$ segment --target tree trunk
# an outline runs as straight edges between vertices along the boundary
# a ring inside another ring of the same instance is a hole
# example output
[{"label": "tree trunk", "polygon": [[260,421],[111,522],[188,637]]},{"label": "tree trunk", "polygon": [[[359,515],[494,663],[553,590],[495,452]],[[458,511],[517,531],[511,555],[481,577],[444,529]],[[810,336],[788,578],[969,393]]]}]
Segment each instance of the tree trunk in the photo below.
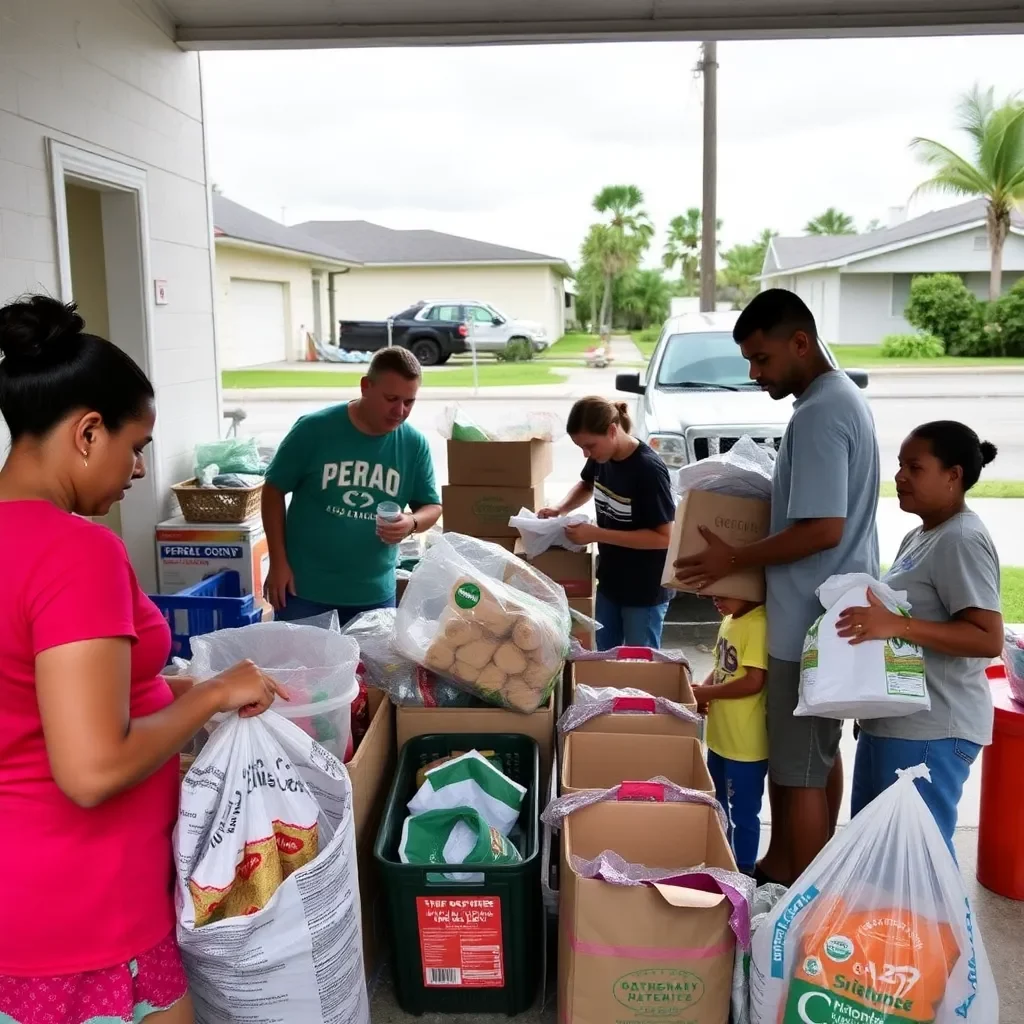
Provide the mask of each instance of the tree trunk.
[{"label": "tree trunk", "polygon": [[1000,298],[1002,287],[1002,269],[1004,240],[997,226],[996,232],[990,232],[990,246],[991,254],[989,300],[993,302]]},{"label": "tree trunk", "polygon": [[600,317],[600,332],[602,339],[606,340],[610,340],[611,328],[610,322],[611,316],[611,308],[610,310],[613,279],[611,275],[606,275],[604,291],[602,299]]}]

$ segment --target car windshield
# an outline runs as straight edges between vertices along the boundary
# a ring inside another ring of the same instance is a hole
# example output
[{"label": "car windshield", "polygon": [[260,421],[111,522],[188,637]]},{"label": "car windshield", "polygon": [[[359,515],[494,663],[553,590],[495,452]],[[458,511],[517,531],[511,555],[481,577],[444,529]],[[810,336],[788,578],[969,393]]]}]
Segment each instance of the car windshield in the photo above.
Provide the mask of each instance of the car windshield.
[{"label": "car windshield", "polygon": [[671,335],[665,344],[656,383],[663,387],[705,385],[710,387],[734,389],[740,387],[755,386],[749,377],[749,366],[729,331],[714,331],[697,333],[683,333]]}]

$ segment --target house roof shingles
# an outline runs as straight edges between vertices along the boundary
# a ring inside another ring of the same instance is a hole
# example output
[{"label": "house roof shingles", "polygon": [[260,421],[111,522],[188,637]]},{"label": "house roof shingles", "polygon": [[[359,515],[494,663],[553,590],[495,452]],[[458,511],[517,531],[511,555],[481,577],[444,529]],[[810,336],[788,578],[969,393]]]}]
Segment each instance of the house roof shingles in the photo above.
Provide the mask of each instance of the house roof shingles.
[{"label": "house roof shingles", "polygon": [[363,264],[460,264],[476,263],[493,264],[524,262],[563,265],[564,259],[428,230],[395,230],[364,221],[311,221],[298,225],[297,229],[352,253]]},{"label": "house roof shingles", "polygon": [[[911,243],[918,238],[984,221],[986,214],[986,201],[976,200],[958,206],[930,212],[892,227],[858,235],[779,237],[773,239],[772,245],[775,256],[775,266],[765,269],[770,276],[851,258],[863,253],[902,243]],[[1012,216],[1014,228],[1024,229],[1024,217],[1015,212]]]}]

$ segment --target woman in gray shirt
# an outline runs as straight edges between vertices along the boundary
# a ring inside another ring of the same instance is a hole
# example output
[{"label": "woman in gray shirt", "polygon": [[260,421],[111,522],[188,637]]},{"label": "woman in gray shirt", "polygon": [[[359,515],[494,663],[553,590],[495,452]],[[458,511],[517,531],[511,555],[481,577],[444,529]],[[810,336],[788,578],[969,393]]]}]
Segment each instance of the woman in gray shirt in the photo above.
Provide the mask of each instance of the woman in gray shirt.
[{"label": "woman in gray shirt", "polygon": [[896,780],[896,771],[924,763],[930,768],[931,782],[918,780],[918,787],[951,851],[959,799],[973,763],[992,737],[993,705],[985,668],[1002,650],[1003,632],[1000,599],[1000,567],[995,547],[981,519],[965,505],[965,497],[997,451],[963,423],[938,420],[916,428],[902,445],[895,480],[901,510],[921,517],[922,524],[906,536],[884,581],[896,591],[907,591],[912,617],[895,615],[869,594],[870,606],[846,609],[837,620],[838,633],[852,644],[899,636],[922,647],[931,709],[903,717],[861,721],[852,791],[852,814],[856,814]]}]

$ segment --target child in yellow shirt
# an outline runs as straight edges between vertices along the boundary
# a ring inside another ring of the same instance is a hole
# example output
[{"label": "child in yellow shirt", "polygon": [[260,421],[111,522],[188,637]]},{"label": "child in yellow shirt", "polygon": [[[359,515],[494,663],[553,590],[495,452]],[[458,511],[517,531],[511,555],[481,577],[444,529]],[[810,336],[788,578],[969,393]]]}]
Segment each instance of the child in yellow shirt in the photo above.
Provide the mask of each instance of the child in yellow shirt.
[{"label": "child in yellow shirt", "polygon": [[699,708],[707,714],[708,767],[715,784],[717,798],[726,810],[729,822],[729,838],[740,870],[753,875],[760,838],[760,813],[768,767],[765,682],[767,663],[766,612],[763,604],[727,598],[715,598],[716,608],[723,617],[715,650],[714,668],[702,685],[693,688]]}]

